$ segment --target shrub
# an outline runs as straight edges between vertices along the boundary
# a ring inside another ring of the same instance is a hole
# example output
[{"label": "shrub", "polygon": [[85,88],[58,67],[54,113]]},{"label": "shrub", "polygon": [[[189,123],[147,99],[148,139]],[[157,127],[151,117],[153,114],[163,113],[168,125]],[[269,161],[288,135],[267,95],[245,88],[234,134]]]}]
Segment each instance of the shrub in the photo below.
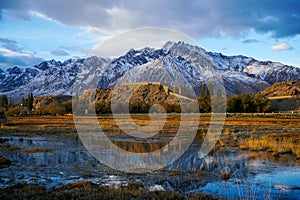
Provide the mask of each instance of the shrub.
[{"label": "shrub", "polygon": [[63,105],[56,102],[53,102],[48,105],[44,107],[42,114],[60,115],[65,114],[66,114],[66,109]]},{"label": "shrub", "polygon": [[19,115],[22,109],[20,106],[14,106],[16,107],[9,108],[7,112],[6,111],[6,115],[10,116],[14,116]]}]

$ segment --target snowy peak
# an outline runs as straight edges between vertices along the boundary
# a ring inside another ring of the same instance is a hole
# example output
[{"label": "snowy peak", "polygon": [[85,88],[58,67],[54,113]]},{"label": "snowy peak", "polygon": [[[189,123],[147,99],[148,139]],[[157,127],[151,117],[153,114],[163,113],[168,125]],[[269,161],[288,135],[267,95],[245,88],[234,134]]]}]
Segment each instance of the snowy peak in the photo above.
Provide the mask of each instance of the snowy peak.
[{"label": "snowy peak", "polygon": [[169,54],[174,57],[180,57],[186,59],[193,58],[195,59],[201,57],[207,57],[207,52],[203,49],[199,47],[195,46],[182,42],[170,42],[171,41],[167,42],[162,48],[166,53],[167,54]]},{"label": "snowy peak", "polygon": [[38,65],[33,66],[38,69],[43,71],[48,69],[54,66],[57,67],[61,65],[61,64],[58,60],[58,62],[53,59],[53,60],[48,61],[44,61]]},{"label": "snowy peak", "polygon": [[298,68],[286,65],[276,62],[266,61],[268,62],[266,62],[257,61],[252,63],[243,70],[250,75],[263,80],[270,83],[280,82],[292,80],[300,80],[300,68]]},{"label": "snowy peak", "polygon": [[154,49],[146,47],[140,50],[138,50],[130,49],[125,55],[115,59],[110,63],[109,63],[104,72],[103,72],[99,82],[98,87],[101,88],[113,87],[118,79],[123,76],[126,72],[138,66],[142,65],[165,55],[164,51],[161,49]]},{"label": "snowy peak", "polygon": [[11,91],[23,85],[25,85],[34,77],[38,74],[38,70],[32,67],[29,67],[25,69],[22,69],[16,66],[15,67],[7,69],[6,71],[2,70],[1,69],[2,73],[0,73],[0,92],[6,92]]},{"label": "snowy peak", "polygon": [[21,69],[16,66],[12,68],[10,68],[6,71],[10,74],[9,75],[17,74],[15,75],[20,74],[23,72],[22,69]]},{"label": "snowy peak", "polygon": [[106,59],[95,56],[81,59],[71,59],[61,62],[53,60],[45,61],[37,65],[23,69],[15,67],[5,70],[0,70],[0,93],[4,93],[14,97],[21,97],[25,95],[30,91],[36,96],[60,94],[68,95],[72,94],[72,88],[75,83],[80,83],[80,89],[86,89],[90,87],[108,88],[116,86],[119,82],[148,82],[146,81],[174,84],[172,85],[180,84],[192,86],[196,93],[200,91],[200,87],[209,81],[213,81],[213,73],[217,73],[222,77],[228,95],[243,93],[254,93],[262,90],[276,82],[294,80],[300,80],[300,69],[295,67],[285,65],[280,63],[268,61],[259,61],[252,58],[240,55],[238,56],[227,56],[220,53],[207,52],[205,49],[182,42],[173,42],[169,41],[160,49],[155,49],[147,47],[140,49],[131,49],[122,56],[112,59]]},{"label": "snowy peak", "polygon": [[215,53],[209,52],[209,55],[214,62],[214,64],[219,70],[223,71],[230,70],[234,71],[243,72],[244,68],[251,64],[251,63],[257,61],[254,59],[249,57],[241,56],[226,56],[220,53]]}]

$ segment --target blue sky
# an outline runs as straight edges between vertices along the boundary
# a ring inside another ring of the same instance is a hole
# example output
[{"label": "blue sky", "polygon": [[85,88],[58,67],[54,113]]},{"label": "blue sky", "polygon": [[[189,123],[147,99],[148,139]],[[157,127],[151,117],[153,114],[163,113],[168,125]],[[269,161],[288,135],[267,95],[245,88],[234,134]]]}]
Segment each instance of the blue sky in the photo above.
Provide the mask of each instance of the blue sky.
[{"label": "blue sky", "polygon": [[226,55],[243,55],[252,57],[259,60],[270,60],[300,67],[300,52],[299,48],[300,40],[300,3],[296,0],[251,0],[247,1],[241,0],[225,0],[221,1],[215,0],[142,0],[138,1],[122,0],[39,0],[6,0],[0,2],[0,68],[19,66],[30,66],[39,63],[44,60],[56,59],[62,61],[71,58],[86,57],[94,46],[117,34],[136,28],[149,27],[157,27],[174,29],[191,36],[204,48],[209,51],[220,52]]}]

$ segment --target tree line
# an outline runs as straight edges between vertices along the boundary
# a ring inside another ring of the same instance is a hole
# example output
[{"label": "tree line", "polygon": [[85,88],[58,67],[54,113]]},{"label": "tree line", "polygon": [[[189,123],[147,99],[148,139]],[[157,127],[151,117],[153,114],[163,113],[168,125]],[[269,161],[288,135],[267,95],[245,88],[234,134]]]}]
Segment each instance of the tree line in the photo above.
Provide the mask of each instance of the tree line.
[{"label": "tree line", "polygon": [[[226,103],[223,98],[219,96],[213,96],[205,95],[197,97],[197,101],[191,102],[184,104],[184,111],[180,106],[180,104],[169,104],[165,102],[160,104],[162,107],[153,108],[151,103],[138,102],[134,103],[129,103],[129,105],[125,105],[125,103],[112,104],[104,101],[95,103],[93,108],[89,108],[86,104],[79,104],[81,108],[79,108],[77,113],[83,113],[85,109],[90,110],[94,109],[97,114],[112,114],[112,105],[115,113],[123,113],[125,109],[129,109],[129,113],[149,113],[150,107],[152,110],[150,111],[158,113],[163,112],[162,108],[167,113],[180,113],[184,112],[188,113],[198,111],[201,113],[209,113],[213,111],[217,111],[235,113],[261,113],[270,112],[271,105],[270,101],[266,98],[252,94],[242,94],[238,95],[235,95],[226,99]],[[214,104],[214,110],[212,110],[212,101]],[[226,110],[224,109],[226,105]]]},{"label": "tree line", "polygon": [[2,95],[0,95],[0,110],[4,110],[9,115],[18,115],[22,113],[26,113],[26,114],[30,113],[33,109],[33,104],[34,98],[32,93],[30,92],[29,91],[27,98],[25,98],[23,97],[20,104],[15,104],[13,97],[8,98],[8,96],[4,94]]},{"label": "tree line", "polygon": [[228,98],[227,101],[227,112],[236,113],[261,113],[270,112],[271,110],[271,103],[267,98],[253,94],[239,94],[241,95],[236,95]]},{"label": "tree line", "polygon": [[[182,110],[179,103],[175,104],[170,104],[163,102],[160,107],[153,108],[151,103],[137,102],[126,105],[124,103],[114,104],[114,112],[119,113],[123,113],[125,109],[129,109],[129,113],[148,113],[151,107],[151,111],[156,113],[165,112],[170,113],[193,112],[197,110],[201,113],[208,113],[212,112],[212,108],[211,104],[213,99],[215,107],[219,105],[220,109],[216,108],[215,110],[222,110],[221,107],[226,107],[226,112],[237,113],[262,113],[270,111],[271,105],[268,99],[254,94],[240,94],[227,98],[226,105],[221,100],[219,104],[218,102],[220,98],[220,93],[210,97],[209,93],[202,88],[199,97],[197,97],[197,101],[187,103],[184,110]],[[61,103],[54,101],[46,105],[40,106],[38,109],[33,107],[34,101],[33,93],[29,92],[27,98],[22,98],[21,103],[16,105],[12,97],[8,98],[7,95],[0,95],[0,108],[6,110],[7,115],[33,114],[36,115],[48,115],[46,114],[54,115],[58,114],[61,115],[71,113],[73,112],[72,107],[72,100],[65,101]],[[88,113],[93,109],[95,109],[96,114],[112,114],[111,103],[106,101],[96,102],[92,107],[85,99],[80,99],[78,95],[73,99],[78,102],[74,103],[77,104],[76,113],[81,114]]]},{"label": "tree line", "polygon": [[[238,94],[233,96],[226,98],[226,112],[235,113],[261,113],[270,112],[271,110],[271,103],[266,97],[260,96],[256,94]],[[223,101],[221,100],[223,99],[220,91],[218,89],[216,92],[212,90],[212,86],[208,84],[207,88],[206,86],[202,86],[200,90],[200,95],[198,98],[199,105],[199,109],[200,113],[208,113],[212,111],[212,107],[211,105],[213,99],[214,105],[212,106],[218,107],[214,109],[217,110],[222,110],[222,108],[220,108],[225,106]],[[212,95],[209,94],[211,91]]]}]

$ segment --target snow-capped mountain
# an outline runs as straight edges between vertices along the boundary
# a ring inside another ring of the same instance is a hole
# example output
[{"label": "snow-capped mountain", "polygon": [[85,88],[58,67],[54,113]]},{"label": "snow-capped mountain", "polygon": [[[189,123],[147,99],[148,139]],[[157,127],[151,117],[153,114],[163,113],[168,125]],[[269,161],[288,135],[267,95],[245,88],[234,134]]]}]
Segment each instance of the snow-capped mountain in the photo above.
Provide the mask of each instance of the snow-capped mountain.
[{"label": "snow-capped mountain", "polygon": [[208,52],[200,47],[194,46],[181,42],[168,42],[160,49],[154,49],[146,47],[142,49],[138,50],[131,49],[124,55],[114,59],[106,59],[98,57],[91,57],[83,59],[71,59],[64,62],[58,62],[54,60],[46,61],[34,66],[23,69],[16,67],[10,68],[6,70],[0,69],[0,93],[4,93],[17,99],[27,95],[29,91],[36,96],[63,94],[71,96],[75,84],[79,92],[90,87],[94,88],[98,87],[102,88],[113,87],[117,84],[124,82],[159,82],[174,85],[191,85],[195,91],[199,91],[200,86],[213,79],[213,74],[218,73],[222,78],[224,82],[227,94],[230,95],[241,93],[254,93],[260,91],[276,82],[292,80],[300,80],[300,68],[285,65],[280,63],[268,61],[264,62],[243,56],[226,56],[220,53],[216,53]]}]

